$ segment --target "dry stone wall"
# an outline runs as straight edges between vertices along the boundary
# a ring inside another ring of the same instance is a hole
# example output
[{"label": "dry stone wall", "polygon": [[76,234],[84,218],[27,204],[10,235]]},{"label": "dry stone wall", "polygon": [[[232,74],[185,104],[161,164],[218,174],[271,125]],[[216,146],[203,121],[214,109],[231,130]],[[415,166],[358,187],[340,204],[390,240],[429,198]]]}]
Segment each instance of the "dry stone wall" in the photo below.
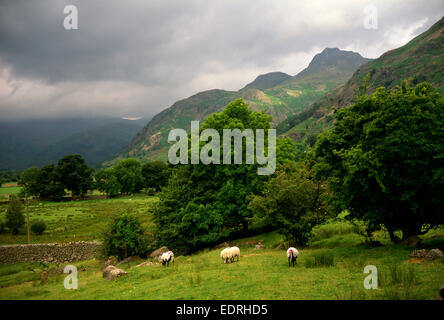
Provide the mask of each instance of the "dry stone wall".
[{"label": "dry stone wall", "polygon": [[65,263],[91,259],[99,255],[102,243],[100,242],[94,242],[78,241],[80,242],[60,243],[37,244],[23,245],[6,245],[0,246],[0,264],[23,262],[36,262],[59,263]]}]

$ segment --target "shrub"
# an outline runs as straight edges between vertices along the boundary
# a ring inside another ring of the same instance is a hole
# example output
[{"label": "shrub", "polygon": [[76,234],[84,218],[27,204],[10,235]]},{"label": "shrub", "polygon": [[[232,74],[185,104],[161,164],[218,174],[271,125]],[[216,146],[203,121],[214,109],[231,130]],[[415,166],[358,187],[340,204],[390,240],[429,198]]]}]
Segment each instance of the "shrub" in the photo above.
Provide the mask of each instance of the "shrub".
[{"label": "shrub", "polygon": [[410,287],[418,283],[418,277],[413,267],[411,266],[405,266],[397,264],[391,264],[386,268],[380,271],[378,275],[378,286],[400,285],[404,287]]},{"label": "shrub", "polygon": [[360,231],[358,225],[354,225],[347,222],[339,222],[335,223],[332,223],[321,225],[314,229],[314,233],[313,240],[320,240],[330,238],[336,235],[342,235],[354,233],[358,233]]},{"label": "shrub", "polygon": [[328,266],[334,266],[334,255],[331,251],[325,250],[321,250],[323,251],[318,251],[313,253],[309,256],[305,262],[305,266],[308,268],[312,268]]},{"label": "shrub", "polygon": [[127,213],[123,213],[112,222],[108,231],[104,233],[103,250],[104,256],[116,256],[121,260],[130,256],[145,256],[148,249],[147,240],[145,236],[139,220],[135,217]]},{"label": "shrub", "polygon": [[36,221],[31,224],[31,230],[34,234],[39,235],[43,234],[43,233],[46,229],[47,226],[46,226],[45,222],[41,221]]},{"label": "shrub", "polygon": [[8,228],[13,234],[17,234],[19,233],[19,229],[23,226],[25,222],[25,218],[23,212],[23,207],[20,199],[15,195],[11,195],[6,214],[6,224]]}]

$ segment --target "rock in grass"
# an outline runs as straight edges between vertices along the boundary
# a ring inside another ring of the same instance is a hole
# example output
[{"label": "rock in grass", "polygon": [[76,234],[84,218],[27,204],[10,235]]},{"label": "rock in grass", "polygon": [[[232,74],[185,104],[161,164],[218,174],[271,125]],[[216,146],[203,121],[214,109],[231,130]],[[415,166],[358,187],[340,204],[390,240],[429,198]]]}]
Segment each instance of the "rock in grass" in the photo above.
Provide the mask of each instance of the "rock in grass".
[{"label": "rock in grass", "polygon": [[117,264],[118,261],[116,257],[112,256],[110,256],[106,262],[105,260],[105,262],[101,269],[103,271],[107,268],[105,267],[111,266]]},{"label": "rock in grass", "polygon": [[149,256],[151,258],[157,259],[159,257],[164,253],[169,251],[169,249],[165,246],[162,247],[152,252]]},{"label": "rock in grass", "polygon": [[425,259],[428,260],[434,260],[439,258],[442,257],[443,254],[442,253],[439,249],[432,249],[426,254]]},{"label": "rock in grass", "polygon": [[121,269],[114,267],[116,266],[109,265],[111,266],[108,266],[104,269],[103,274],[102,276],[108,280],[112,280],[123,275],[129,274]]},{"label": "rock in grass", "polygon": [[148,261],[146,261],[142,263],[135,266],[136,267],[151,266],[157,265],[159,264],[154,262]]},{"label": "rock in grass", "polygon": [[427,250],[426,249],[422,249],[420,250],[413,250],[411,254],[410,253],[410,257],[415,258],[425,258],[426,254],[427,254]]},{"label": "rock in grass", "polygon": [[410,255],[410,257],[415,258],[424,258],[427,260],[434,260],[439,258],[443,256],[442,252],[438,249],[432,249],[429,251],[425,250],[427,249],[422,249],[420,250],[414,250]]},{"label": "rock in grass", "polygon": [[136,261],[141,260],[138,256],[131,256],[129,257],[124,259],[117,264],[117,266],[123,264],[132,262]]}]

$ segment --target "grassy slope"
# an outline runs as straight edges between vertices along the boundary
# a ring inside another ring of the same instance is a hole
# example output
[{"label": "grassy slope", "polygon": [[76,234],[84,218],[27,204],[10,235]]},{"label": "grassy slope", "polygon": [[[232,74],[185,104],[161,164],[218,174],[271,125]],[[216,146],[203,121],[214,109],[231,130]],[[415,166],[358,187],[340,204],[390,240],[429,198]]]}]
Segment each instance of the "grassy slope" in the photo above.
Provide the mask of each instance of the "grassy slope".
[{"label": "grassy slope", "polygon": [[[151,224],[151,218],[146,209],[158,198],[140,195],[136,196],[128,196],[111,199],[91,200],[59,202],[36,201],[29,204],[29,209],[30,221],[43,220],[47,225],[47,230],[41,236],[31,235],[31,243],[58,242],[65,242],[87,240],[97,240],[101,238],[101,235],[113,218],[123,211],[129,211],[134,213],[141,221],[144,227],[150,228]],[[15,236],[8,234],[0,234],[0,244],[27,243],[27,237],[23,229],[20,235]],[[5,221],[5,213],[7,205],[4,204],[0,206],[0,220]]]},{"label": "grassy slope", "polygon": [[[333,222],[317,229],[315,239],[308,248],[301,249],[298,264],[295,268],[288,268],[285,251],[272,248],[281,241],[281,237],[274,232],[233,242],[241,248],[241,261],[224,265],[219,256],[220,250],[208,250],[189,256],[177,256],[175,265],[167,268],[159,265],[135,267],[141,261],[136,261],[119,266],[130,274],[110,282],[103,279],[100,271],[103,261],[92,260],[75,263],[79,270],[79,290],[66,290],[63,286],[64,274],[50,274],[48,283],[43,283],[40,279],[42,270],[55,269],[60,266],[35,263],[0,265],[0,299],[235,299],[433,299],[444,280],[444,260],[426,261],[418,261],[407,257],[411,249],[391,245],[383,232],[377,236],[386,246],[372,249],[364,248],[358,235],[353,233],[354,227],[344,222]],[[366,265],[377,265],[380,284],[379,290],[364,290],[363,283],[365,276],[362,271]],[[325,252],[334,255],[334,266],[324,267],[308,267],[307,263],[312,256],[321,252]],[[429,246],[443,245],[444,241],[443,231],[434,231],[425,237],[425,243]],[[250,242],[264,240],[267,250],[254,250]]]},{"label": "grassy slope", "polygon": [[1,187],[0,188],[0,201],[8,201],[10,195],[19,193],[21,189],[16,183],[8,183],[10,184],[5,184]]}]

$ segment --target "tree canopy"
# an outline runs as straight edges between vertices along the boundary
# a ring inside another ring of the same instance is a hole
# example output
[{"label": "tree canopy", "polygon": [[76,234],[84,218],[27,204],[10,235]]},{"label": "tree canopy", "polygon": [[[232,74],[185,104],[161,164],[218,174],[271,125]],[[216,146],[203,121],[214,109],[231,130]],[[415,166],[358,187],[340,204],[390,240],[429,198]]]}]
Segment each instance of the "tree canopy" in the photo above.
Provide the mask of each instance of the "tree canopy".
[{"label": "tree canopy", "polygon": [[[209,165],[199,164],[176,165],[166,187],[162,191],[159,196],[161,201],[157,206],[154,215],[157,228],[156,234],[158,241],[165,245],[172,246],[183,252],[189,252],[216,242],[220,239],[234,232],[248,230],[248,222],[253,213],[249,210],[247,197],[252,193],[259,193],[270,176],[262,176],[257,173],[258,164],[243,164],[213,164]],[[270,129],[271,117],[264,112],[256,112],[249,109],[246,103],[241,98],[227,105],[222,112],[210,115],[201,125],[200,132],[206,129],[215,129],[222,137],[224,129],[254,129]],[[295,157],[293,144],[290,139],[277,139],[277,145],[276,150],[278,163],[292,161]],[[245,159],[246,142],[243,138],[243,159]],[[201,141],[200,150],[206,144]],[[220,156],[224,155],[221,147]],[[231,156],[235,154],[232,149]]]},{"label": "tree canopy", "polygon": [[373,95],[361,95],[355,105],[337,110],[333,129],[321,134],[316,145],[317,169],[320,174],[333,177],[331,186],[334,193],[333,204],[337,211],[347,209],[350,213],[348,217],[361,219],[366,222],[370,230],[376,230],[381,226],[385,226],[394,242],[398,241],[395,231],[402,231],[403,240],[422,234],[444,222],[442,211],[444,204],[444,99],[429,83],[422,83],[411,89],[404,81],[401,87],[391,90],[379,88]]}]

